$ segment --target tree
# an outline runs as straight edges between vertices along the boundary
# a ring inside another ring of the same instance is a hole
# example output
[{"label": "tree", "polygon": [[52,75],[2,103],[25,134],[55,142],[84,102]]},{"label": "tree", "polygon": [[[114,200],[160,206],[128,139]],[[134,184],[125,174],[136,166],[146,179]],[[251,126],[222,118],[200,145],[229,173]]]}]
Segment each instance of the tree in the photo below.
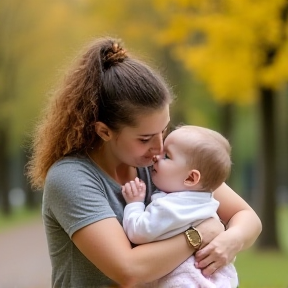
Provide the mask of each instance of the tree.
[{"label": "tree", "polygon": [[[1,41],[0,42],[0,149],[0,201],[2,211],[6,214],[10,214],[11,210],[9,199],[9,191],[11,188],[11,177],[10,173],[14,173],[11,168],[11,164],[12,154],[19,154],[19,150],[23,150],[23,139],[27,138],[32,126],[31,123],[38,113],[46,93],[50,84],[48,78],[52,79],[51,75],[55,73],[55,68],[61,61],[58,59],[64,58],[59,47],[71,44],[71,39],[72,31],[75,31],[71,25],[63,25],[67,19],[75,19],[69,5],[63,1],[59,1],[43,2],[35,0],[28,0],[24,2],[20,0],[4,0],[0,2],[0,17],[1,21],[0,32]],[[28,205],[32,204],[33,197],[28,188],[24,187],[27,193]],[[50,20],[53,14],[53,21]],[[23,180],[18,181],[22,184]]]},{"label": "tree", "polygon": [[261,208],[259,212],[263,223],[263,231],[259,239],[259,247],[266,248],[274,248],[278,249],[276,217],[276,191],[277,183],[276,166],[275,103],[277,91],[288,79],[288,66],[286,62],[288,54],[287,24],[288,2],[284,0],[267,1],[263,0],[254,1],[250,0],[239,1],[235,0],[222,0],[218,1],[206,0],[152,0],[162,19],[162,28],[157,36],[159,43],[169,47],[173,56],[183,62],[186,68],[205,82],[217,101],[224,104],[237,103],[235,104],[251,103],[259,100],[261,131],[261,150],[262,168],[260,180],[261,200]]},{"label": "tree", "polygon": [[9,117],[11,110],[11,102],[15,97],[15,80],[17,77],[18,68],[16,64],[19,56],[15,50],[16,44],[14,38],[11,42],[10,37],[18,32],[13,17],[13,10],[18,11],[16,10],[13,2],[1,2],[0,16],[2,20],[2,23],[0,31],[0,36],[2,40],[0,46],[0,77],[1,81],[0,92],[0,105],[1,109],[0,120],[0,147],[1,145],[0,154],[0,191],[2,207],[1,207],[4,214],[8,215],[11,211],[8,194],[9,188],[9,163],[8,159],[9,151],[9,143],[11,124]]}]

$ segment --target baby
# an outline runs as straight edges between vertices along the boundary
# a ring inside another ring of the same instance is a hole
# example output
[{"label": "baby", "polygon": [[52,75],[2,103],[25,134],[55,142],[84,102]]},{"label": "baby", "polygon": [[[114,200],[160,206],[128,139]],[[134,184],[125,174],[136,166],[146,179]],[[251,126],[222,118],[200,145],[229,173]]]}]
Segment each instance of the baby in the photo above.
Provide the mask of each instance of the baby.
[{"label": "baby", "polygon": [[[182,126],[169,134],[164,142],[163,155],[154,156],[152,171],[152,180],[157,189],[152,196],[152,201],[145,209],[144,200],[146,187],[144,182],[137,178],[133,181],[126,183],[121,190],[127,204],[124,211],[123,226],[126,233],[132,243],[139,244],[156,241],[172,237],[185,231],[189,228],[197,226],[203,220],[212,217],[218,218],[217,211],[219,204],[213,197],[213,191],[226,181],[230,173],[231,167],[231,161],[230,156],[231,148],[227,139],[217,132],[206,128],[195,126]],[[238,284],[237,272],[233,264],[229,264],[218,270],[211,276],[206,278],[196,266],[193,255],[177,268],[167,275],[147,285],[147,287],[168,288],[176,287],[227,288],[236,288]]]}]

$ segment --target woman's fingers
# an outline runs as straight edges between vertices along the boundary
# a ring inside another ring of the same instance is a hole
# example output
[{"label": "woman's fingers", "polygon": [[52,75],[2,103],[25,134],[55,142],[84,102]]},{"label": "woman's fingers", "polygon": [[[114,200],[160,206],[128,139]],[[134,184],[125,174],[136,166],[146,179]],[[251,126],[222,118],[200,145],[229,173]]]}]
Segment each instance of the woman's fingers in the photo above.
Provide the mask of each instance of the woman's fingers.
[{"label": "woman's fingers", "polygon": [[203,275],[205,276],[209,276],[215,272],[215,271],[221,267],[223,266],[218,263],[218,262],[213,261],[211,257],[207,256],[209,257],[207,257],[199,262],[195,262],[195,267],[199,269],[201,269]]},{"label": "woman's fingers", "polygon": [[216,272],[216,271],[221,267],[216,264],[218,263],[212,262],[211,264],[207,266],[203,269],[202,270],[202,274],[207,277],[208,276],[209,276]]},{"label": "woman's fingers", "polygon": [[212,241],[211,243],[207,245],[207,246],[200,250],[195,254],[195,267],[201,269],[203,275],[208,276],[212,274],[218,269],[228,264],[229,260],[228,262],[227,254],[222,251],[221,247],[217,246]]}]

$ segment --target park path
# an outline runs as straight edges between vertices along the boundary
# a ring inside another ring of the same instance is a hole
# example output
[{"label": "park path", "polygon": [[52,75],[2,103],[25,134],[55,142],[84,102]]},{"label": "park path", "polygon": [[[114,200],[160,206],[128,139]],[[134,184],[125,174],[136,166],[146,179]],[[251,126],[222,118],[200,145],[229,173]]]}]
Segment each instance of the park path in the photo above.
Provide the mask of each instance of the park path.
[{"label": "park path", "polygon": [[47,247],[44,229],[41,219],[39,219],[8,231],[0,232],[0,288],[50,288],[50,283],[51,267]]}]

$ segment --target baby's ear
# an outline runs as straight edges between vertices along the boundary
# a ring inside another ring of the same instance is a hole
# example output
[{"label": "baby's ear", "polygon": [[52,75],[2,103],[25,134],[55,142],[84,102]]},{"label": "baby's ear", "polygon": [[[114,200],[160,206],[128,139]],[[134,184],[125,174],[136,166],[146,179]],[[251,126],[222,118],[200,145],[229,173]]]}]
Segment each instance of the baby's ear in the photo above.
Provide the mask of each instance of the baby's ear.
[{"label": "baby's ear", "polygon": [[199,183],[201,176],[200,172],[198,170],[192,169],[194,170],[189,171],[188,177],[184,180],[184,185],[189,186],[187,187],[191,187]]}]

